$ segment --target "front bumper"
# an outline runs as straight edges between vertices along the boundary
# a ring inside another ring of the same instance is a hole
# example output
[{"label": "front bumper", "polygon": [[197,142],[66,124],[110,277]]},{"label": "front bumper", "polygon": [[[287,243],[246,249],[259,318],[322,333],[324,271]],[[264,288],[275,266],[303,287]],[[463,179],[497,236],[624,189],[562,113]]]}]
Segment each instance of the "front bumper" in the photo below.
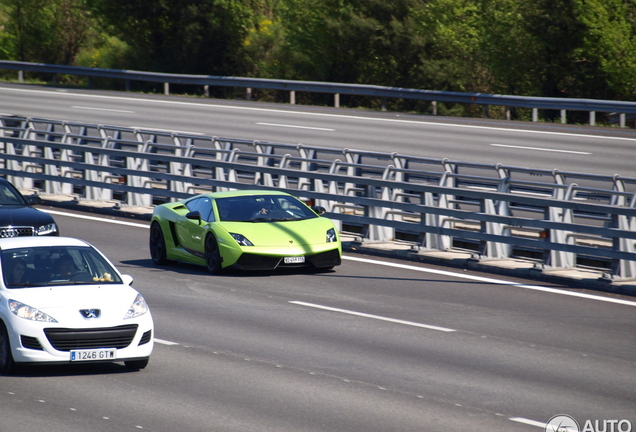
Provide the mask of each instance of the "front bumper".
[{"label": "front bumper", "polygon": [[148,317],[144,316],[122,325],[103,327],[63,328],[53,324],[41,325],[38,329],[36,325],[20,323],[10,335],[13,359],[17,363],[44,363],[51,364],[71,362],[71,350],[86,349],[116,348],[116,359],[106,361],[123,361],[149,357],[153,349],[154,328],[149,313]]}]

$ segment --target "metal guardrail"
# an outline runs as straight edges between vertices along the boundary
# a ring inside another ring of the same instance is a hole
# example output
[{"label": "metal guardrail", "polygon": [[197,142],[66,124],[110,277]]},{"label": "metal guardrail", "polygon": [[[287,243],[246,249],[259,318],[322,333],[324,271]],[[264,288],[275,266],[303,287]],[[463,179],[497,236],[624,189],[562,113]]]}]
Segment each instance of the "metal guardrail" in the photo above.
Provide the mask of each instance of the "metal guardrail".
[{"label": "metal guardrail", "polygon": [[445,159],[419,158],[401,154],[251,141],[110,126],[8,116],[0,118],[0,173],[22,189],[37,188],[48,194],[76,195],[77,199],[118,200],[124,205],[150,206],[211,190],[275,188],[312,200],[326,208],[341,232],[353,233],[365,241],[404,241],[417,248],[445,250],[458,247],[474,250],[475,255],[484,258],[504,258],[521,255],[534,259],[537,265],[564,268],[583,263],[596,263],[618,278],[636,278],[636,178],[535,170],[519,167],[470,163]]},{"label": "metal guardrail", "polygon": [[431,101],[434,107],[436,102],[458,103],[484,105],[486,117],[490,106],[506,106],[506,117],[510,118],[509,107],[528,108],[532,109],[532,121],[538,121],[538,109],[561,111],[561,123],[567,123],[567,111],[582,111],[589,112],[589,124],[594,125],[596,121],[596,111],[618,114],[620,127],[626,127],[626,114],[636,114],[636,102],[631,102],[585,99],[550,98],[454,92],[388,87],[369,85],[251,78],[195,75],[174,74],[68,66],[10,61],[0,61],[0,69],[18,70],[19,81],[24,81],[24,71],[43,73],[85,76],[92,77],[119,79],[125,80],[127,90],[129,81],[140,81],[164,83],[164,94],[169,94],[170,84],[181,84],[192,85],[247,88],[247,100],[251,98],[251,88],[281,90],[290,92],[290,103],[295,104],[295,92],[309,92],[334,94],[334,106],[339,107],[339,95],[344,94],[382,98],[382,105],[385,110],[385,98],[398,98]]}]

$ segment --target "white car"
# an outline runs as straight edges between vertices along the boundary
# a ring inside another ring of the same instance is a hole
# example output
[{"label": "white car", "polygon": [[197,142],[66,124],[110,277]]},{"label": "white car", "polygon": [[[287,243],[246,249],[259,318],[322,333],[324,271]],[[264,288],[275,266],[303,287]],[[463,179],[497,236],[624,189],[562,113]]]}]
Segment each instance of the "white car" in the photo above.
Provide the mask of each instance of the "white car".
[{"label": "white car", "polygon": [[0,239],[0,374],[9,374],[18,366],[31,363],[54,364],[66,364],[90,362],[123,362],[128,369],[142,369],[147,366],[153,347],[153,321],[147,304],[142,295],[130,286],[133,280],[130,275],[122,275],[102,253],[85,241],[66,237],[17,237]]}]

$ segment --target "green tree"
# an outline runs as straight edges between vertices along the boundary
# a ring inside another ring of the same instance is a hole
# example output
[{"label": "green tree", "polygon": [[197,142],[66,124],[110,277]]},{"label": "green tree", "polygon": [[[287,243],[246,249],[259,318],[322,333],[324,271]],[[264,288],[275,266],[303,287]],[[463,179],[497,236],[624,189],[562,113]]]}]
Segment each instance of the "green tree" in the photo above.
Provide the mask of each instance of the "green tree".
[{"label": "green tree", "polygon": [[417,32],[415,23],[411,15],[413,9],[422,6],[418,0],[395,0],[388,2],[384,0],[287,0],[281,11],[281,18],[285,25],[285,49],[293,53],[287,59],[294,62],[285,69],[290,73],[318,80],[387,85],[405,85],[414,81],[418,75],[413,73],[413,68],[421,64],[426,55],[428,44],[426,34]]},{"label": "green tree", "polygon": [[574,7],[579,20],[586,28],[578,55],[578,64],[585,65],[589,72],[581,81],[588,97],[593,97],[629,100],[636,100],[636,0],[576,0]]},{"label": "green tree", "polygon": [[250,2],[239,2],[231,0],[184,0],[177,2],[165,0],[86,0],[92,9],[99,14],[115,35],[130,47],[129,66],[136,69],[180,73],[231,75],[243,72],[242,53],[243,41],[248,30],[252,25],[254,4]]},{"label": "green tree", "polygon": [[84,6],[83,0],[0,0],[5,14],[4,30],[9,36],[10,46],[4,49],[14,58],[21,61],[38,62],[69,65],[74,63],[76,57],[92,31],[94,22],[91,15]]}]

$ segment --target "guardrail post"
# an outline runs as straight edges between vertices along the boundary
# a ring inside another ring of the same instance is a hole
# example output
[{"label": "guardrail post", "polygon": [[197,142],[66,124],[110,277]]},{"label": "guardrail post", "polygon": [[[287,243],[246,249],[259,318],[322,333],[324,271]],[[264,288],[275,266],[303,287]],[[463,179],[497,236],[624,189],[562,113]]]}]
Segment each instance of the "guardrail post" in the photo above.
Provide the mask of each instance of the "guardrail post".
[{"label": "guardrail post", "polygon": [[[386,242],[394,239],[394,231],[392,228],[383,226],[369,224],[365,228],[367,232],[366,238],[370,241]],[[364,212],[366,217],[381,219],[383,220],[387,218],[387,214],[389,209],[381,207],[371,206],[364,206]],[[382,192],[378,195],[376,186],[366,185],[364,195],[369,198],[382,199]]]},{"label": "guardrail post", "polygon": [[169,95],[170,91],[170,85],[167,81],[165,84],[164,82],[164,95]]},{"label": "guardrail post", "polygon": [[538,122],[538,108],[532,108],[532,122]]},{"label": "guardrail post", "polygon": [[[177,135],[173,134],[172,139],[175,146],[174,149],[174,156],[189,158],[191,157],[191,150],[193,146],[190,139],[184,145]],[[189,179],[193,177],[192,165],[173,162],[169,162],[168,169],[170,174],[173,174],[181,176],[185,179]],[[170,190],[181,192],[188,193],[194,185],[190,182],[184,181],[176,181],[172,180],[168,182]]]},{"label": "guardrail post", "polygon": [[560,112],[561,122],[562,124],[566,124],[567,122],[566,114],[566,110],[565,109],[561,109]]},{"label": "guardrail post", "polygon": [[[434,234],[426,234],[427,243],[426,247],[431,249],[448,250],[452,248],[453,243],[453,239],[450,235]],[[427,206],[436,206],[442,209],[455,209],[454,199],[454,195],[439,194],[436,203],[432,194],[426,193],[424,199]],[[427,225],[445,228],[452,228],[453,224],[450,218],[443,215],[427,215],[425,216]],[[439,182],[439,186],[445,186],[451,188],[455,186],[455,180],[452,175],[454,168],[447,160],[443,160],[445,170]]]},{"label": "guardrail post", "polygon": [[339,108],[340,106],[340,95],[339,93],[335,93],[334,96],[334,107]]},{"label": "guardrail post", "polygon": [[246,99],[247,101],[251,101],[252,99],[252,89],[251,87],[247,87],[246,90]]},{"label": "guardrail post", "polygon": [[295,105],[296,101],[295,96],[295,92],[296,91],[292,90],[290,92],[290,103],[291,105]]},{"label": "guardrail post", "polygon": [[[512,245],[505,243],[501,243],[489,241],[480,241],[480,253],[486,257],[500,259],[509,257],[512,252]],[[496,203],[494,200],[486,199],[482,199],[480,205],[482,213],[503,216],[511,216],[509,202],[503,200]],[[509,237],[511,234],[510,228],[504,224],[492,222],[481,221],[481,233],[491,234]],[[497,165],[496,169],[501,179],[497,189],[498,192],[508,194],[510,190],[509,176],[506,170]]]},{"label": "guardrail post", "polygon": [[622,113],[619,115],[620,127],[623,128],[626,126],[626,114],[624,113]]},{"label": "guardrail post", "polygon": [[18,73],[18,80],[20,83],[24,82],[24,72],[23,70],[19,70]]},{"label": "guardrail post", "polygon": [[[619,259],[612,259],[612,273],[621,278],[632,278],[636,277],[636,262]],[[614,214],[612,217],[612,227],[621,230],[633,231],[636,230],[636,221],[632,218]],[[636,251],[634,239],[627,239],[618,237],[614,237],[612,240],[613,249],[618,251],[632,253]],[[634,206],[634,198],[632,198],[632,209]]]},{"label": "guardrail post", "polygon": [[[576,262],[576,257],[574,253],[554,250],[550,250],[549,266],[560,268],[570,268],[574,266]],[[550,207],[546,209],[546,219],[550,221],[561,222],[569,224],[574,223],[572,209],[566,209],[558,207]],[[566,244],[574,244],[571,231],[551,229],[548,236],[545,238],[546,242]],[[571,183],[565,192],[563,188],[555,188],[555,199],[562,201],[573,201],[575,194],[574,188],[578,185]],[[555,173],[555,179],[563,185],[562,175]]]},{"label": "guardrail post", "polygon": [[595,125],[596,113],[595,111],[590,111],[589,114],[589,123],[592,127],[593,126]]},{"label": "guardrail post", "polygon": [[[613,189],[618,193],[613,196],[610,204],[616,206],[636,208],[636,193],[632,194],[629,200],[626,194],[625,182],[617,175],[613,177],[614,183]],[[612,273],[622,278],[632,278],[636,277],[636,261],[612,259]],[[636,218],[622,215],[612,214],[611,226],[619,230],[636,231]],[[612,240],[613,249],[623,252],[634,253],[636,248],[634,239],[627,239],[620,237],[614,237]]]},{"label": "guardrail post", "polygon": [[[9,159],[4,159],[4,167],[9,170],[16,171],[23,171],[20,161]],[[8,175],[7,180],[14,184],[18,189],[24,189],[26,188],[22,181],[23,177]],[[15,148],[14,144],[10,142],[4,142],[4,154],[11,155],[17,155],[18,153]],[[23,155],[26,150],[26,145],[23,149]]]},{"label": "guardrail post", "polygon": [[437,114],[437,101],[431,101],[431,105],[432,115],[436,116]]},{"label": "guardrail post", "polygon": [[204,96],[205,98],[209,98],[210,97],[209,86],[210,85],[204,85],[203,88],[204,92]]}]

